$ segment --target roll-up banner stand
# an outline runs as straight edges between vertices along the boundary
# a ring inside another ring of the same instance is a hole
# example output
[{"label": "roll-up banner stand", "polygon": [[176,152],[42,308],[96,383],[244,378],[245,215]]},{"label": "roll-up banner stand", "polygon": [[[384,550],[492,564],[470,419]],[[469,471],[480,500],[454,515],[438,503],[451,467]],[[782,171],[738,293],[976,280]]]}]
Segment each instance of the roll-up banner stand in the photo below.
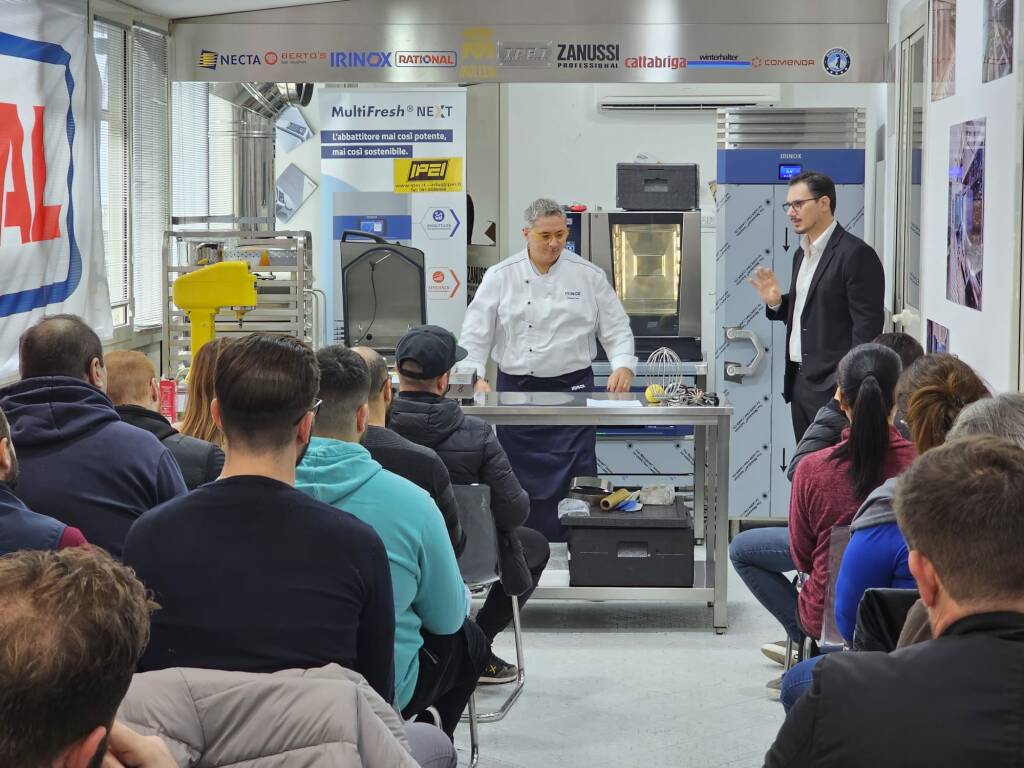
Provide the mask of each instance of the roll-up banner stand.
[{"label": "roll-up banner stand", "polygon": [[462,88],[431,88],[427,90],[322,90],[320,97],[321,189],[323,241],[332,247],[322,249],[321,284],[329,298],[328,317],[332,318],[333,341],[342,344],[344,323],[340,277],[340,241],[343,231],[359,230],[424,252],[426,321],[459,332],[466,307],[466,94]]}]

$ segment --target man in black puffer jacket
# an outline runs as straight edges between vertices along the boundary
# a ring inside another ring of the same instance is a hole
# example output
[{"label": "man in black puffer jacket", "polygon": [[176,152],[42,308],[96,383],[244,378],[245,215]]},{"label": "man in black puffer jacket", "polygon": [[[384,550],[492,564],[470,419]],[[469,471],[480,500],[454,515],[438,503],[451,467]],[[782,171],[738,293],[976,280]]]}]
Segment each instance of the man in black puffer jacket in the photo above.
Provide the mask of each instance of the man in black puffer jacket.
[{"label": "man in black puffer jacket", "polygon": [[[547,539],[541,533],[522,526],[529,514],[529,498],[514,474],[506,454],[489,425],[480,419],[465,415],[457,401],[446,398],[451,368],[467,355],[450,332],[437,326],[421,326],[410,330],[399,340],[395,355],[400,391],[392,406],[390,428],[407,439],[433,449],[443,460],[454,484],[484,483],[490,487],[492,511],[499,534],[499,553],[502,589],[493,588],[476,617],[477,623],[491,641],[513,619],[510,595],[517,596],[521,607],[535,589],[550,555]],[[481,684],[512,682],[518,669],[493,655],[480,680]]]}]

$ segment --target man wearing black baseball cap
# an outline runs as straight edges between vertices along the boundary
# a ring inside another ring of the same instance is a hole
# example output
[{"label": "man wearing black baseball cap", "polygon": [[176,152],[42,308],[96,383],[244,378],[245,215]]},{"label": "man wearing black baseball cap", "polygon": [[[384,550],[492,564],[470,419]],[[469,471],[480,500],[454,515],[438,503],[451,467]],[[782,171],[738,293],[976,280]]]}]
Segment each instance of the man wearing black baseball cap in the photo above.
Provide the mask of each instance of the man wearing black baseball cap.
[{"label": "man wearing black baseball cap", "polygon": [[[499,553],[501,569],[501,588],[492,588],[475,620],[490,641],[512,620],[511,596],[517,596],[521,607],[534,590],[547,563],[550,552],[546,536],[532,529],[522,527],[529,515],[529,498],[513,472],[507,456],[489,425],[478,418],[464,414],[459,403],[444,396],[448,389],[451,368],[468,355],[450,331],[437,326],[426,325],[411,329],[397,342],[395,358],[399,379],[399,394],[392,404],[390,428],[407,439],[433,449],[445,463],[453,484],[487,484],[491,491],[491,508],[499,534]],[[493,654],[479,682],[496,684],[515,680],[518,670]]]}]

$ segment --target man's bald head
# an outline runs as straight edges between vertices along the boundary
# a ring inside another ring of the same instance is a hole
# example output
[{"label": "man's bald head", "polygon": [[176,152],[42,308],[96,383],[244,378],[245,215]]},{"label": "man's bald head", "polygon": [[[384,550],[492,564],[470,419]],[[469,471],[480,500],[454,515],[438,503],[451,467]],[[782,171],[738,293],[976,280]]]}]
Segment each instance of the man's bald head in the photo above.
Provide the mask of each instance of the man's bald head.
[{"label": "man's bald head", "polygon": [[69,313],[45,318],[22,334],[19,341],[19,365],[22,379],[46,376],[66,376],[93,383],[94,360],[103,368],[103,351],[99,336],[80,318]]},{"label": "man's bald head", "polygon": [[354,352],[360,355],[366,363],[369,372],[370,380],[369,402],[373,402],[381,399],[386,385],[390,383],[390,374],[385,359],[374,349],[362,346],[352,348]]}]

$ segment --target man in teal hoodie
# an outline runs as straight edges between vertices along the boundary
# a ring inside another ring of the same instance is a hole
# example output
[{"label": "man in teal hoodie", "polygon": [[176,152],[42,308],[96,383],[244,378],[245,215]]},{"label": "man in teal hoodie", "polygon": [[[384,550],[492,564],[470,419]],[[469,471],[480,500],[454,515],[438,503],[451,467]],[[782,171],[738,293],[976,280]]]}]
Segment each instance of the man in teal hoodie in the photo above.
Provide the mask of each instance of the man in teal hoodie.
[{"label": "man in teal hoodie", "polygon": [[483,632],[468,617],[468,598],[442,515],[428,494],[411,482],[382,468],[360,443],[367,426],[370,375],[362,357],[346,347],[334,346],[319,350],[318,359],[321,372],[320,397],[323,402],[307,453],[297,469],[296,487],[320,501],[336,506],[373,527],[384,543],[389,558],[395,603],[395,702],[406,718],[421,714],[429,707],[436,707],[442,729],[451,737],[491,651]]}]

